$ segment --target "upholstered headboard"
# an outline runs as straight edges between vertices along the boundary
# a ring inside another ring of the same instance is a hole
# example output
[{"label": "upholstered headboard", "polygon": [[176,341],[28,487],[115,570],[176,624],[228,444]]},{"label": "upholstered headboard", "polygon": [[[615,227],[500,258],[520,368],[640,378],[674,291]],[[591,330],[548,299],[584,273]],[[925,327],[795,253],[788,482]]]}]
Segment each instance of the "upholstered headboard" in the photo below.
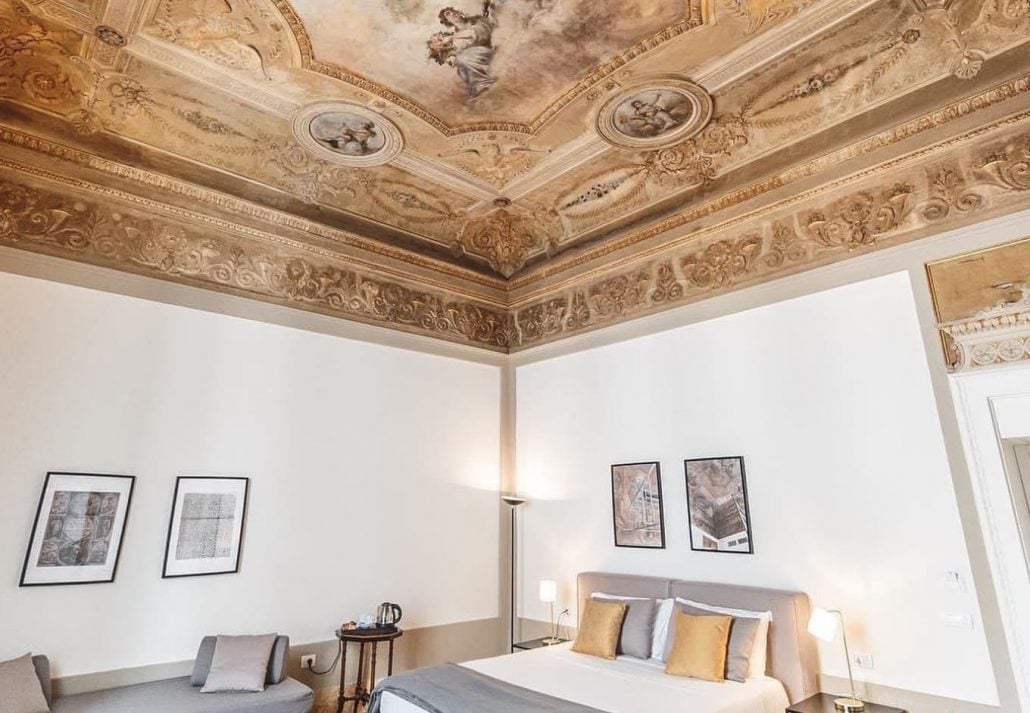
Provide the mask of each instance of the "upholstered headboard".
[{"label": "upholstered headboard", "polygon": [[618,595],[660,598],[680,597],[719,606],[758,611],[772,611],[772,619],[769,632],[768,674],[783,683],[791,703],[796,702],[818,692],[818,669],[815,646],[807,630],[810,608],[807,595],[795,592],[712,583],[695,582],[654,577],[594,572],[579,573],[577,584],[578,588],[579,612],[583,611],[585,601],[594,593],[599,592]]}]

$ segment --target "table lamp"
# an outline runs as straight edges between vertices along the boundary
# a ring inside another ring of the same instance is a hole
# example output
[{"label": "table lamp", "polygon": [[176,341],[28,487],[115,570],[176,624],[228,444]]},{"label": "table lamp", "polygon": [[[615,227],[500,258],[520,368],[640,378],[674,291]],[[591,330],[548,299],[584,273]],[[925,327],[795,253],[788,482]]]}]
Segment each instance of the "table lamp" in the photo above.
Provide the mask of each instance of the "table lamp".
[{"label": "table lamp", "polygon": [[865,704],[856,696],[851,663],[843,617],[842,613],[838,610],[829,610],[817,608],[812,611],[808,627],[809,633],[822,641],[831,642],[835,640],[839,631],[842,635],[848,671],[851,693],[851,697],[839,697],[834,700],[835,708],[846,713],[856,713],[864,710]]},{"label": "table lamp", "polygon": [[553,645],[563,642],[557,635],[557,629],[555,624],[554,609],[554,604],[557,598],[557,583],[553,580],[541,580],[539,587],[539,598],[541,602],[550,603],[550,620],[552,632],[552,636],[543,639],[542,643],[546,645]]}]

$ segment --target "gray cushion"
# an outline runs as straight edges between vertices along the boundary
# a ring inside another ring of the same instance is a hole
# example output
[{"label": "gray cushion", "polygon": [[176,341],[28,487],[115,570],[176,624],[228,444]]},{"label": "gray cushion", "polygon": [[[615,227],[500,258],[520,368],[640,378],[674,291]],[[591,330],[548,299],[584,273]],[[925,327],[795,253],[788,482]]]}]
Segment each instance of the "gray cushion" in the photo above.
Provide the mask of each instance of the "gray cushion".
[{"label": "gray cushion", "polygon": [[4,713],[50,713],[40,680],[30,654],[24,656],[11,660],[0,662],[0,710]]},{"label": "gray cushion", "polygon": [[204,694],[191,685],[188,677],[65,697],[58,697],[54,702],[51,713],[312,713],[313,694],[310,688],[293,679],[286,679],[282,683],[267,687],[263,693],[245,694],[226,693]]},{"label": "gray cushion", "polygon": [[218,636],[210,669],[205,684],[201,689],[201,693],[238,692],[259,692],[264,691],[268,665],[277,634],[266,635]]},{"label": "gray cushion", "polygon": [[48,705],[52,703],[52,689],[50,669],[50,664],[48,658],[42,655],[34,655],[32,660],[37,676],[40,682],[43,693]]},{"label": "gray cushion", "polygon": [[[761,620],[743,617],[733,617],[728,644],[725,678],[732,681],[743,682],[747,681],[750,667],[750,661],[755,639]],[[700,609],[687,605],[681,602],[676,602],[674,609],[695,616],[725,616],[718,613]],[[674,630],[670,628],[670,634],[666,644],[665,659],[667,660],[674,644]]]},{"label": "gray cushion", "polygon": [[[269,661],[265,682],[267,686],[274,685],[282,682],[286,676],[286,660],[289,649],[289,637],[280,635],[276,639]],[[196,658],[191,678],[192,686],[202,687],[206,681],[214,654],[217,636],[207,636],[202,639]]]},{"label": "gray cushion", "polygon": [[[651,654],[653,629],[655,620],[656,608],[656,600],[650,599],[619,598],[615,600],[628,605],[617,648],[617,653],[644,659],[650,658]],[[613,601],[612,597],[596,596],[592,598],[602,601]]]}]

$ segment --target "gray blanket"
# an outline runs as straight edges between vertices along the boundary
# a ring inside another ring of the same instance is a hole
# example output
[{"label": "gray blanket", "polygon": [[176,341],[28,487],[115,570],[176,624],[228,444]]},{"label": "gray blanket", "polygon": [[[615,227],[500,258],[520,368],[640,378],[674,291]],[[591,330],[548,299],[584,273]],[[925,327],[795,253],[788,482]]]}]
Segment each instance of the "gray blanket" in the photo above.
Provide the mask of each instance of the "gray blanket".
[{"label": "gray blanket", "polygon": [[504,682],[455,664],[445,664],[394,675],[382,681],[372,693],[367,713],[380,713],[382,694],[388,692],[431,713],[602,713],[597,710]]}]

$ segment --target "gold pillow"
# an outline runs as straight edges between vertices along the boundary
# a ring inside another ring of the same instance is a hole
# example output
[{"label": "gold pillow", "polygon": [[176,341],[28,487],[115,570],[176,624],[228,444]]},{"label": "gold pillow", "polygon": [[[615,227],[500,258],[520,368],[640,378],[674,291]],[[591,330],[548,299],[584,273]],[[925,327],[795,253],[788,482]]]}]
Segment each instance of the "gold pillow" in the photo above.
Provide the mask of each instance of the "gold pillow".
[{"label": "gold pillow", "polygon": [[621,630],[628,607],[625,603],[595,601],[591,599],[587,601],[581,618],[580,625],[572,650],[581,653],[609,659],[615,659]]},{"label": "gold pillow", "polygon": [[732,622],[732,616],[694,616],[681,611],[676,611],[674,623],[674,643],[666,665],[665,672],[672,675],[685,676],[710,681],[723,682],[725,677],[728,643]]}]

